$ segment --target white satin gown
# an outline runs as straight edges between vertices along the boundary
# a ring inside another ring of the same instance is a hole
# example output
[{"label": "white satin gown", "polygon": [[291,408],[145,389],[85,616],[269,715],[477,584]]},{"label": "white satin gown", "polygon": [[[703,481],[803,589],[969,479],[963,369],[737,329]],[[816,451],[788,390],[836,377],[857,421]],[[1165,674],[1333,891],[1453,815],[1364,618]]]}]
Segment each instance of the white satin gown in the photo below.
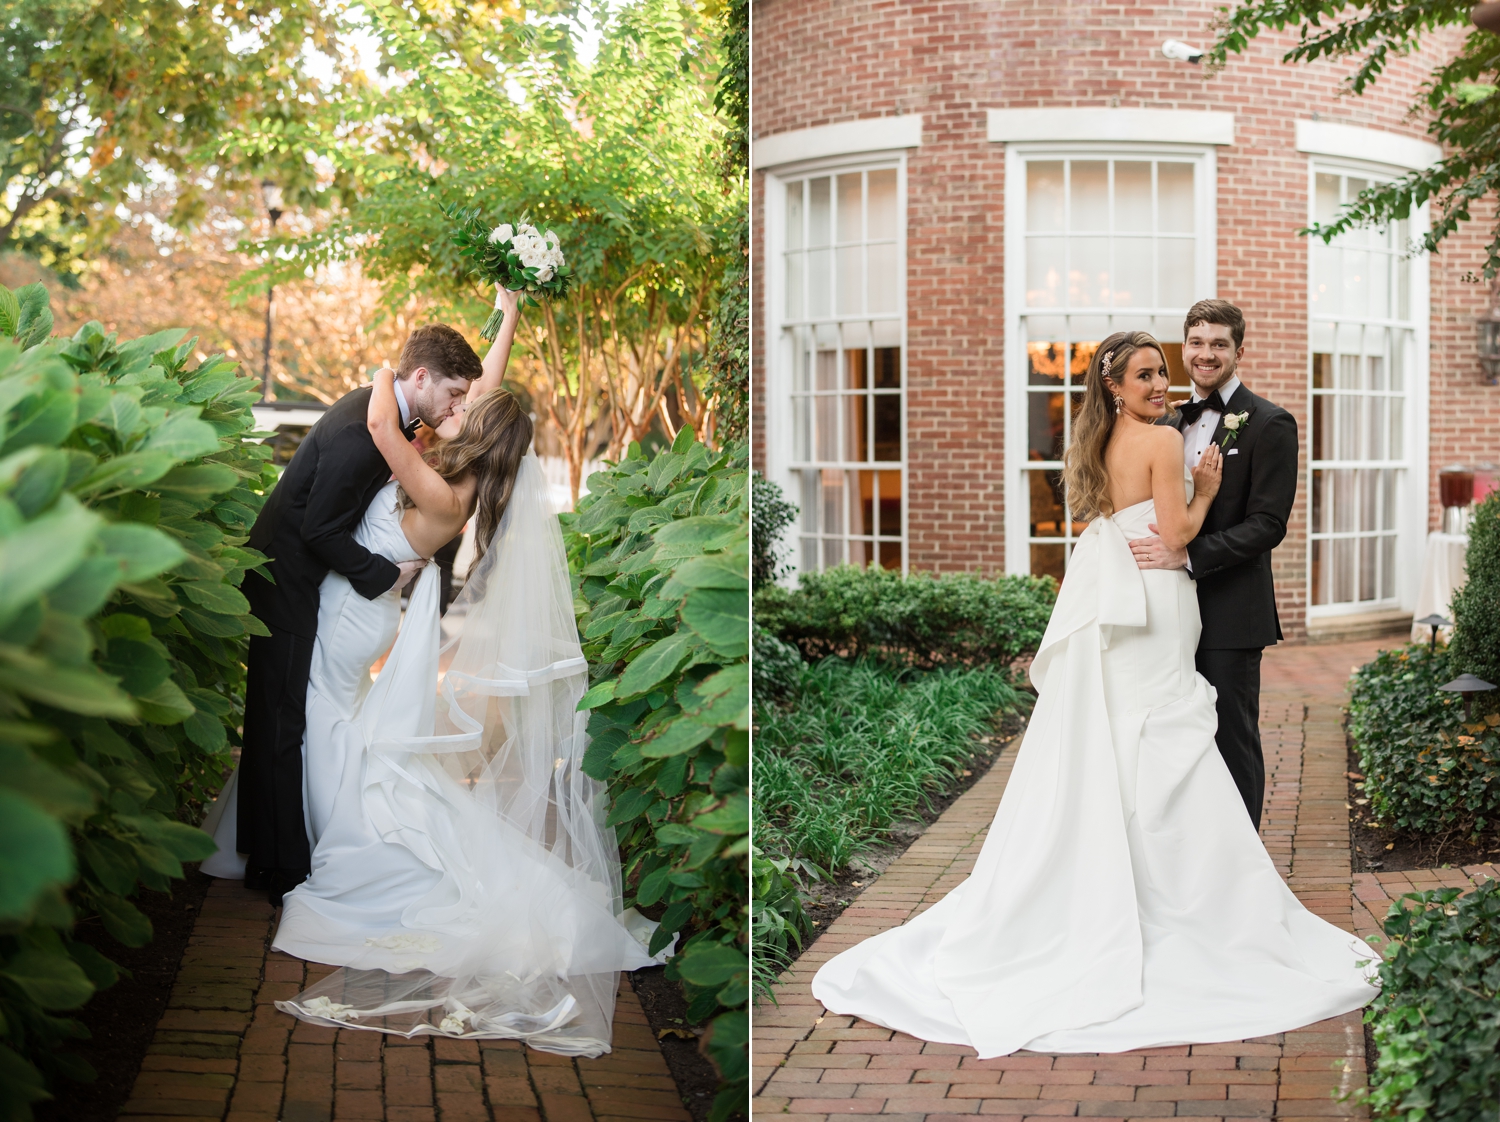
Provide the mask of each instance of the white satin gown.
[{"label": "white satin gown", "polygon": [[1091,523],[1078,543],[1030,675],[1039,697],[1003,797],[971,876],[927,911],[838,955],[817,971],[812,992],[831,1012],[858,1017],[930,1041],[972,1046],[983,1059],[1017,1052],[1117,1052],[1146,1047],[1234,1041],[1293,1029],[1362,1007],[1374,998],[1372,952],[1361,940],[1310,913],[1287,888],[1260,840],[1215,744],[1215,691],[1194,669],[1201,624],[1193,581],[1184,571],[1137,569],[1127,542],[1150,535],[1155,506],[1148,500]]},{"label": "white satin gown", "polygon": [[[602,843],[590,857],[593,876],[493,809],[495,798],[485,787],[524,785],[517,773],[449,766],[480,738],[477,725],[446,736],[436,727],[441,636],[436,566],[428,566],[416,580],[403,621],[398,590],[368,601],[332,571],[321,585],[318,627],[309,679],[304,758],[304,805],[312,850],[310,878],[287,893],[272,948],[305,960],[352,968],[277,1006],[306,1020],[393,1032],[521,1039],[545,1051],[592,1056],[608,1051],[616,972],[660,964],[645,948],[655,924],[618,906],[618,859],[611,831],[574,829]],[[354,537],[364,546],[396,562],[418,558],[403,533],[394,481],[377,493]],[[573,657],[513,683],[482,687],[482,693],[543,694],[563,677],[587,672],[573,632]],[[218,806],[206,826],[221,846],[215,861],[233,876],[235,814]],[[543,784],[594,783],[572,772],[578,762],[548,756]],[[516,737],[490,709],[491,719],[513,750]],[[546,815],[566,814],[554,790]],[[370,670],[381,655],[388,657],[373,684]],[[553,821],[553,840],[567,832]],[[581,754],[581,736],[567,742]],[[232,805],[232,788],[218,802]],[[578,698],[562,706],[570,716]]]}]

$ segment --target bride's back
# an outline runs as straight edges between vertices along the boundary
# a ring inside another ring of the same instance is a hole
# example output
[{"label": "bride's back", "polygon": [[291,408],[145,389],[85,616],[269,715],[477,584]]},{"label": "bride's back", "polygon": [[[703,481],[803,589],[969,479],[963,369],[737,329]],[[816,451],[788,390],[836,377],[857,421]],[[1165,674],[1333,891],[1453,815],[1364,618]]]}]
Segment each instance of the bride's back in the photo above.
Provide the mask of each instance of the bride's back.
[{"label": "bride's back", "polygon": [[1161,448],[1164,442],[1180,447],[1180,436],[1175,430],[1165,426],[1149,425],[1122,414],[1115,422],[1104,456],[1112,514],[1153,498],[1153,462],[1159,462]]}]

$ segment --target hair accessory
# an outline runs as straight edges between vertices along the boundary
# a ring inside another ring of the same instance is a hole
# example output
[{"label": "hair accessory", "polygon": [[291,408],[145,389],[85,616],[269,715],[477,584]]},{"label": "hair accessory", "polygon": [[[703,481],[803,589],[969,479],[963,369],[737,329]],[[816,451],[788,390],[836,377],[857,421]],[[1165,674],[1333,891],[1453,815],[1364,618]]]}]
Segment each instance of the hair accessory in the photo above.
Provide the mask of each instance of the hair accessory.
[{"label": "hair accessory", "polygon": [[1105,354],[1101,361],[1101,372],[1104,377],[1109,377],[1111,365],[1114,351],[1110,351]]}]

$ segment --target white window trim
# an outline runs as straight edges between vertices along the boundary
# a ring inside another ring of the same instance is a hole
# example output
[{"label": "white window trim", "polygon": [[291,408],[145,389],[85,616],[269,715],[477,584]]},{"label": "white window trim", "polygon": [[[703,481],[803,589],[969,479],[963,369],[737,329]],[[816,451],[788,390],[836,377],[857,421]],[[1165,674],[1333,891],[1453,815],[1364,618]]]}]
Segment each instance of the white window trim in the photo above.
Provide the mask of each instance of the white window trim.
[{"label": "white window trim", "polygon": [[[1424,252],[1413,256],[1410,272],[1414,361],[1405,417],[1406,478],[1398,492],[1395,604],[1403,611],[1414,608],[1419,588],[1427,534],[1429,494],[1430,324],[1430,256]],[[1304,586],[1309,620],[1361,614],[1389,609],[1388,600],[1328,605],[1312,605],[1312,360],[1313,350],[1312,287],[1314,283],[1312,238],[1307,238],[1307,357],[1306,378],[1307,420],[1302,439],[1307,468],[1299,489],[1307,526]],[[1307,180],[1308,222],[1315,221],[1316,176],[1319,171],[1392,179],[1404,174],[1407,167],[1332,155],[1313,155],[1308,159]],[[1429,210],[1426,204],[1411,213],[1409,234],[1414,242],[1429,230]],[[1330,126],[1354,132],[1391,136],[1371,129],[1358,129],[1348,126]],[[1298,121],[1299,151],[1301,147],[1302,126],[1323,123]]]},{"label": "white window trim", "polygon": [[1119,143],[1137,143],[1211,145],[1233,145],[1235,118],[1234,113],[1215,111],[1107,108],[987,109],[987,139],[992,142]]},{"label": "white window trim", "polygon": [[1005,438],[1005,563],[1008,574],[1030,573],[1029,495],[1025,452],[1028,442],[1027,355],[1020,323],[1024,310],[1025,274],[1026,192],[1025,162],[1032,157],[1048,155],[1064,158],[1095,155],[1119,158],[1146,157],[1190,158],[1196,162],[1203,181],[1197,187],[1196,227],[1199,231],[1197,269],[1198,287],[1193,300],[1215,297],[1217,291],[1216,148],[1207,145],[1052,142],[1007,145],[1005,203],[1005,357],[1004,368]]},{"label": "white window trim", "polygon": [[[801,508],[800,487],[791,470],[795,437],[792,407],[792,375],[783,337],[785,314],[785,278],[784,269],[786,181],[821,173],[836,173],[843,169],[895,163],[897,171],[897,304],[899,311],[901,444],[902,504],[901,508],[902,574],[909,573],[911,485],[909,454],[907,299],[907,170],[905,149],[847,154],[839,158],[803,161],[778,167],[774,173],[767,173],[764,185],[765,261],[765,447],[766,478],[780,486],[787,500]],[[801,572],[800,520],[791,526],[782,545],[790,547],[785,584],[792,584]]]},{"label": "white window trim", "polygon": [[774,134],[752,141],[751,161],[753,170],[765,170],[803,161],[849,156],[867,157],[872,153],[918,147],[922,144],[923,117],[919,114],[868,118]]},{"label": "white window trim", "polygon": [[1430,142],[1377,129],[1340,123],[1300,119],[1295,122],[1295,148],[1300,152],[1337,161],[1353,161],[1365,165],[1380,165],[1382,176],[1395,177],[1409,171],[1426,169],[1442,159],[1441,147]]}]

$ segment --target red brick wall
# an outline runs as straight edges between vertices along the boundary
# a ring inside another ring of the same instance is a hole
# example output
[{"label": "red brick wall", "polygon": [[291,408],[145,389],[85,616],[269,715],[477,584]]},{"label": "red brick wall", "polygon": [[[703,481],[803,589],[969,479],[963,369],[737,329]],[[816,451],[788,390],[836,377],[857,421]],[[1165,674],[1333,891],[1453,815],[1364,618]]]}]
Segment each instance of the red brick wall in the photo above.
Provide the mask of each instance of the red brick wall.
[{"label": "red brick wall", "polygon": [[[1267,36],[1216,76],[1160,57],[1160,42],[1175,37],[1206,47],[1216,0],[1188,0],[1173,6],[1018,0],[946,0],[940,4],[872,0],[755,0],[752,127],[755,137],[858,118],[907,113],[924,115],[924,144],[909,154],[907,219],[909,518],[912,566],[925,569],[999,571],[1004,566],[1004,146],[985,140],[986,108],[1106,106],[1229,110],[1236,115],[1235,144],[1218,150],[1218,295],[1242,306],[1250,326],[1242,374],[1247,384],[1308,422],[1306,242],[1294,232],[1307,221],[1307,156],[1294,150],[1294,121],[1311,116],[1421,137],[1423,128],[1405,117],[1435,59],[1457,39],[1452,32],[1433,39],[1425,52],[1395,62],[1373,92],[1357,98],[1340,94],[1347,65],[1285,66],[1276,61],[1293,39]],[[1500,389],[1480,386],[1472,320],[1487,302],[1485,290],[1460,278],[1481,263],[1489,215],[1451,241],[1432,263],[1431,463],[1500,458]],[[1305,491],[1275,562],[1283,622],[1289,638],[1301,636],[1307,604]],[[754,184],[756,308],[763,292],[763,174]],[[764,384],[765,338],[757,335],[754,374],[757,397]],[[763,403],[756,401],[755,424],[764,422]]]}]

